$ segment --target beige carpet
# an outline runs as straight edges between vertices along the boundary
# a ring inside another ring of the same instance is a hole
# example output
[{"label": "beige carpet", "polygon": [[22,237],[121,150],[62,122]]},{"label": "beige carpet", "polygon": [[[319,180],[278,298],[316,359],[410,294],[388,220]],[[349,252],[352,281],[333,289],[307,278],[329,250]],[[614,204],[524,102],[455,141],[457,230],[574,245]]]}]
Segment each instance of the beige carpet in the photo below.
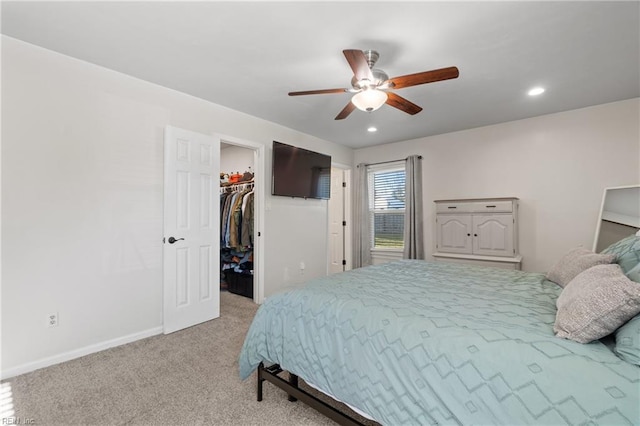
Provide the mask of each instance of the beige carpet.
[{"label": "beige carpet", "polygon": [[332,421],[300,402],[288,402],[284,392],[265,381],[263,402],[257,402],[255,392],[255,375],[242,383],[239,378],[237,358],[246,333],[257,307],[250,299],[228,293],[221,292],[221,318],[173,334],[156,336],[87,356],[10,379],[3,383],[3,391],[10,386],[14,413],[19,420],[32,419],[35,425],[300,425],[335,425]]}]

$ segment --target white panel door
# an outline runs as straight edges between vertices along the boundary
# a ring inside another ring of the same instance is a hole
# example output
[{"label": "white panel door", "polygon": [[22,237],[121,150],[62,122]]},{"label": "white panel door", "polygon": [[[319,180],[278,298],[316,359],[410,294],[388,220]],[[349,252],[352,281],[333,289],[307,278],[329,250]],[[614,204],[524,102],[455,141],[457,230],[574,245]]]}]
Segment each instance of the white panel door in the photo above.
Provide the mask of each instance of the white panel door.
[{"label": "white panel door", "polygon": [[344,213],[345,209],[345,202],[343,182],[345,181],[343,169],[332,168],[331,173],[331,195],[328,203],[329,225],[329,274],[332,274],[344,271],[345,267],[343,263],[345,259],[345,226],[342,224],[345,219]]},{"label": "white panel door", "polygon": [[473,231],[474,235],[473,244],[473,253],[479,255],[502,256],[514,256],[513,235],[513,216],[510,214],[506,215],[473,215]]},{"label": "white panel door", "polygon": [[471,227],[472,223],[470,215],[439,215],[437,219],[437,250],[450,253],[472,253],[472,248]]},{"label": "white panel door", "polygon": [[219,140],[205,135],[167,126],[165,130],[164,209],[164,246],[163,255],[164,295],[164,330],[165,334],[216,318],[220,316],[219,293],[219,172]]}]

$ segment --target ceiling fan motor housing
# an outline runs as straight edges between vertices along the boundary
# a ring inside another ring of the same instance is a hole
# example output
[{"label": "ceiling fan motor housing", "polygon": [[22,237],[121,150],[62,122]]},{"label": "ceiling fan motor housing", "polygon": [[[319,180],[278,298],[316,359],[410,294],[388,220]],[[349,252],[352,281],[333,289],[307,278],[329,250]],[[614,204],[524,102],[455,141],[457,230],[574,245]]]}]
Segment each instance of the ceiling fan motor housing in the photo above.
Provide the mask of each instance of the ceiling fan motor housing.
[{"label": "ceiling fan motor housing", "polygon": [[351,81],[353,88],[357,90],[363,90],[369,88],[374,88],[379,86],[386,81],[390,79],[387,73],[382,70],[373,68],[375,69],[370,69],[373,76],[373,82],[366,79],[359,80],[354,76]]},{"label": "ceiling fan motor housing", "polygon": [[373,76],[373,82],[366,79],[357,80],[357,77],[354,76],[351,81],[352,87],[356,90],[364,90],[370,88],[376,88],[389,79],[389,76],[382,70],[373,68],[379,58],[379,53],[374,50],[366,50],[362,51]]}]

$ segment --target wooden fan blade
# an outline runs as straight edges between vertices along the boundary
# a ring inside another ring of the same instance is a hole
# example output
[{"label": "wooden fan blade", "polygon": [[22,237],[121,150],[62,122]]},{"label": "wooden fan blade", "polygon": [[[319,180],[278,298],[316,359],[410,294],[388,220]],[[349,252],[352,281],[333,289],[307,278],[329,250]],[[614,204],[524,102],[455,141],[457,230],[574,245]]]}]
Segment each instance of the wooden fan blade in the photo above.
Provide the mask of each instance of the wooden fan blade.
[{"label": "wooden fan blade", "polygon": [[388,80],[391,84],[392,88],[396,89],[418,85],[428,83],[457,78],[459,75],[459,70],[455,67],[450,67],[423,72],[407,75],[392,78]]},{"label": "wooden fan blade", "polygon": [[386,103],[387,104],[411,115],[414,115],[420,112],[422,109],[421,107],[396,94],[392,92],[387,92],[388,96]]},{"label": "wooden fan blade", "polygon": [[369,67],[367,60],[363,51],[359,50],[348,49],[342,51],[352,69],[357,80],[367,79],[372,82],[374,81],[374,78]]},{"label": "wooden fan blade", "polygon": [[307,91],[289,92],[288,95],[291,96],[309,95],[316,94],[324,94],[343,93],[348,91],[348,89],[347,89],[341,88],[343,89],[333,89],[311,90]]},{"label": "wooden fan blade", "polygon": [[340,120],[344,119],[356,108],[354,104],[350,101],[344,108],[335,118],[335,120]]}]

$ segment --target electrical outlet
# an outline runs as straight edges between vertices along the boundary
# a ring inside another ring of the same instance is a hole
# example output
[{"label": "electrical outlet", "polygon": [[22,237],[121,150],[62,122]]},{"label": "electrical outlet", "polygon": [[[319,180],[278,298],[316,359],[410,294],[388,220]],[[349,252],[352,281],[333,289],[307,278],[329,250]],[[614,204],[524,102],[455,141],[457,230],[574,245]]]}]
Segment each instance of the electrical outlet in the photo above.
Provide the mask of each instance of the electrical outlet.
[{"label": "electrical outlet", "polygon": [[56,313],[52,313],[48,315],[47,316],[47,326],[50,327],[57,327],[59,324],[59,319],[57,311]]}]

